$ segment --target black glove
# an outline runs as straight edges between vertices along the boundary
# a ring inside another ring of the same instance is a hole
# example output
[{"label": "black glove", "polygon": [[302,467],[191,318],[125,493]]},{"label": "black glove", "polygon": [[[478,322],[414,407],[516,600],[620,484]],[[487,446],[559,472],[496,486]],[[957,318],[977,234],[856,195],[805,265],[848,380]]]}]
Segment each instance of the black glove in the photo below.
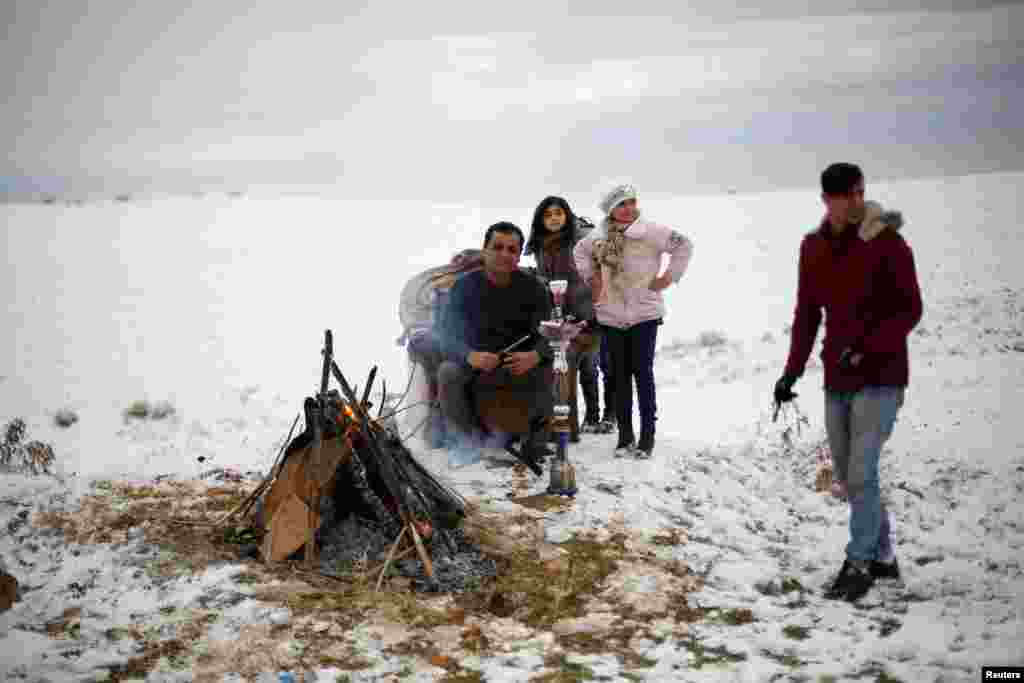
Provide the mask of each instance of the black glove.
[{"label": "black glove", "polygon": [[797,380],[796,376],[788,374],[784,374],[776,383],[774,389],[774,400],[777,405],[791,401],[799,395],[791,390]]}]

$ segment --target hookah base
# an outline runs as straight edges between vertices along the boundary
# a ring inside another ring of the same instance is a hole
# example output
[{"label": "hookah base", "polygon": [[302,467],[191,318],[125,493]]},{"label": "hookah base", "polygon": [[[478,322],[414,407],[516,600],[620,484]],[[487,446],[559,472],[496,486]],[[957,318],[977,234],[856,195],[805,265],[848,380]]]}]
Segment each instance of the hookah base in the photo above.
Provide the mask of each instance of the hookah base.
[{"label": "hookah base", "polygon": [[563,461],[552,463],[550,474],[550,482],[547,491],[547,494],[573,497],[577,492],[575,469],[573,465]]}]

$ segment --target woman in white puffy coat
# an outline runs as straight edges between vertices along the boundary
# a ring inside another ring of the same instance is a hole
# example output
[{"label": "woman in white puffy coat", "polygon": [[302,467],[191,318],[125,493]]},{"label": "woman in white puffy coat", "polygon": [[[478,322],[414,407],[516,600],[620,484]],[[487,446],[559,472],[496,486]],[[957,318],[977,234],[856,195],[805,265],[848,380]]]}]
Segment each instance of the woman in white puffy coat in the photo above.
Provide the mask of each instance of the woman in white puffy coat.
[{"label": "woman in white puffy coat", "polygon": [[[579,275],[593,285],[596,317],[608,340],[615,391],[619,437],[615,452],[617,456],[650,457],[654,447],[656,408],[653,362],[658,328],[666,312],[662,291],[681,280],[692,257],[693,243],[675,229],[646,220],[639,213],[636,190],[630,185],[618,185],[605,195],[599,205],[605,217],[597,227],[575,247],[574,257]],[[636,443],[632,423],[632,399],[635,379],[641,422],[640,442]],[[668,268],[661,274],[662,254],[670,255]]]}]

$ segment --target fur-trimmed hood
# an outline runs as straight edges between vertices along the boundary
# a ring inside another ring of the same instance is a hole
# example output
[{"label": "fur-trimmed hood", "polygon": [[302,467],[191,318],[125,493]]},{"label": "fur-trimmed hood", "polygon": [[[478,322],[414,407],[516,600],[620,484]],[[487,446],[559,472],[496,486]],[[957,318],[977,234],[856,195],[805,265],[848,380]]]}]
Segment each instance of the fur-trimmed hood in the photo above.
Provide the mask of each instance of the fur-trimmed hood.
[{"label": "fur-trimmed hood", "polygon": [[901,211],[885,210],[880,203],[868,200],[865,204],[865,215],[858,229],[858,236],[865,242],[872,240],[888,228],[898,232],[904,223]]}]

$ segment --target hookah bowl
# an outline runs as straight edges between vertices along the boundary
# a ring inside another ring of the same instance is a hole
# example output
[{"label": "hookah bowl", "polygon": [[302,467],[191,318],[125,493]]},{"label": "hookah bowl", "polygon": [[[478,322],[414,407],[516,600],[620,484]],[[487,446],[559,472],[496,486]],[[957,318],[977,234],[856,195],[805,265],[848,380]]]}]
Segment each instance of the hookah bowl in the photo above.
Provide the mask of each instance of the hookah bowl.
[{"label": "hookah bowl", "polygon": [[573,338],[579,334],[583,325],[570,322],[562,317],[562,308],[564,296],[568,283],[564,280],[554,280],[549,283],[554,302],[552,319],[541,322],[539,332],[553,344],[555,352],[554,362],[555,384],[558,389],[558,394],[553,413],[552,430],[557,434],[557,451],[550,468],[550,480],[547,492],[554,495],[574,496],[577,492],[575,470],[568,460],[568,440],[570,431],[568,398],[569,396],[567,350]]}]

